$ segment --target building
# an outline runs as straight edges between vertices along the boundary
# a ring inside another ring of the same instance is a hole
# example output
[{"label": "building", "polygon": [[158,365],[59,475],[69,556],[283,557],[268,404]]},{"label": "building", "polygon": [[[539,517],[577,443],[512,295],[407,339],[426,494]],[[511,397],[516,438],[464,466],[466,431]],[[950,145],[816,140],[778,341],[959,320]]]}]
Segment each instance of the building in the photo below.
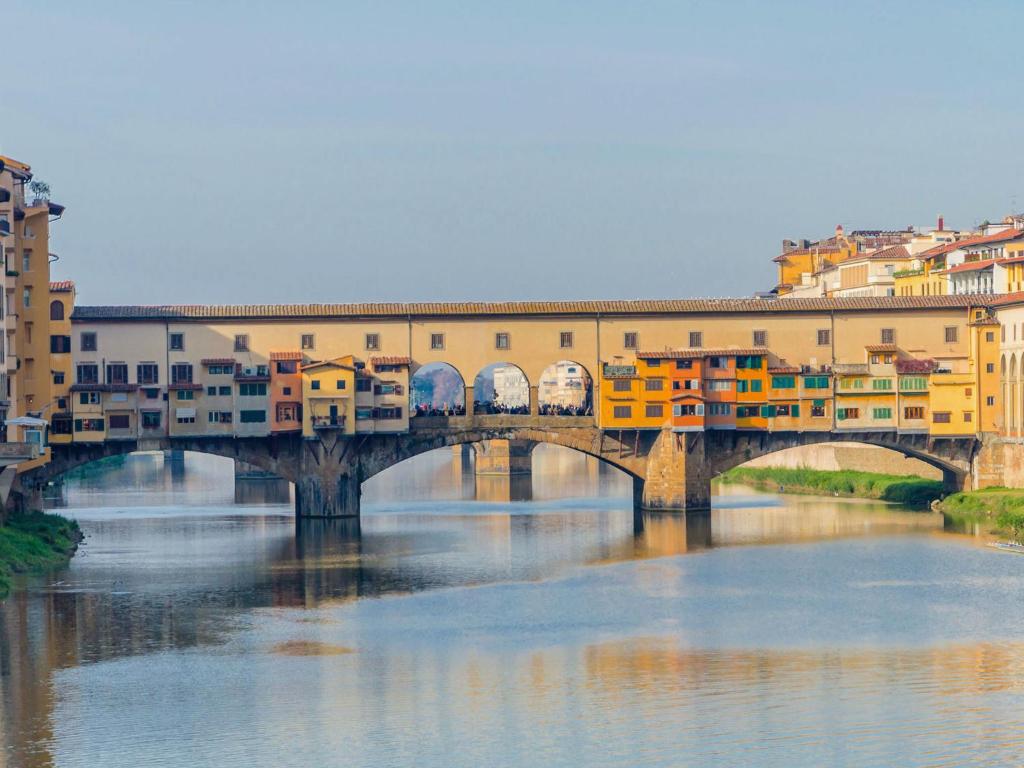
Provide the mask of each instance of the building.
[{"label": "building", "polygon": [[75,301],[75,287],[72,281],[49,282],[49,311],[50,355],[49,364],[51,380],[51,407],[43,413],[49,419],[49,443],[54,444],[70,443],[72,439],[73,425],[71,394],[70,388],[74,378],[71,344],[71,318]]},{"label": "building", "polygon": [[[0,382],[0,411],[5,421],[16,416],[39,416],[53,407],[50,361],[50,268],[49,225],[63,214],[64,207],[50,201],[48,186],[35,181],[29,165],[0,155],[0,244],[4,259],[4,289],[3,293],[4,337],[0,351],[0,363],[4,363],[3,378]],[[16,434],[4,434],[6,440],[35,442],[41,445],[41,459],[19,465],[18,471],[23,471],[47,460],[42,429],[35,427],[16,427]]]}]

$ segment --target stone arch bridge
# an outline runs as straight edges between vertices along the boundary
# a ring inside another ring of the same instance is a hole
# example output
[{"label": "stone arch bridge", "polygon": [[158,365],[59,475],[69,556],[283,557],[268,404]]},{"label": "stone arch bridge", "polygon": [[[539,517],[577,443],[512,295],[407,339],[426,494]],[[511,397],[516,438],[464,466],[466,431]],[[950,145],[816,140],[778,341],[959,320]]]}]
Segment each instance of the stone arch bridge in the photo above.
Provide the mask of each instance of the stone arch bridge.
[{"label": "stone arch bridge", "polygon": [[307,517],[358,517],[361,483],[393,465],[428,451],[463,444],[482,445],[493,440],[516,441],[530,445],[545,443],[563,446],[594,457],[633,477],[634,503],[639,508],[670,510],[706,510],[710,507],[711,481],[717,475],[757,457],[789,448],[829,442],[853,442],[888,448],[941,469],[948,490],[972,487],[972,467],[982,442],[974,437],[944,438],[888,432],[767,432],[719,431],[676,433],[669,430],[602,430],[594,426],[592,418],[521,415],[416,418],[409,433],[360,435],[346,438],[328,434],[317,440],[306,440],[294,433],[264,437],[180,437],[51,446],[52,462],[18,476],[13,489],[15,506],[36,506],[43,487],[69,470],[106,457],[142,450],[181,450],[201,452],[241,460],[296,484],[296,515]]}]

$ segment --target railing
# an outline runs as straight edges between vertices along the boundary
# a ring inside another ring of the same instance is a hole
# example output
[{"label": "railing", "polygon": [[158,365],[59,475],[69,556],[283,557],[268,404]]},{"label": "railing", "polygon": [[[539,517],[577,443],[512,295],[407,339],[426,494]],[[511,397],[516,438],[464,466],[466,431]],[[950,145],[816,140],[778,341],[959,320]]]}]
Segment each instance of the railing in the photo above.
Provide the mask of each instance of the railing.
[{"label": "railing", "polygon": [[344,428],[346,419],[344,415],[334,416],[314,416],[312,418],[312,424],[314,428],[322,428],[326,429],[335,428]]}]

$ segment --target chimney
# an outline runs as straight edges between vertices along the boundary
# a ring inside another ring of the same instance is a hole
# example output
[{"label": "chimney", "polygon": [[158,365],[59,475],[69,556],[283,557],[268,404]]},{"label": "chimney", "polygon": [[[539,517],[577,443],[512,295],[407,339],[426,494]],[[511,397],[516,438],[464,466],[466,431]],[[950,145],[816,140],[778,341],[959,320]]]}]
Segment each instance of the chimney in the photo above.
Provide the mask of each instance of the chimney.
[{"label": "chimney", "polygon": [[843,235],[843,226],[840,224],[838,224],[835,229],[835,237],[840,239]]},{"label": "chimney", "polygon": [[782,254],[785,254],[795,249],[796,249],[796,243],[789,239],[784,239],[782,242]]},{"label": "chimney", "polygon": [[944,231],[944,218],[941,214],[938,216],[937,229],[939,231]]}]

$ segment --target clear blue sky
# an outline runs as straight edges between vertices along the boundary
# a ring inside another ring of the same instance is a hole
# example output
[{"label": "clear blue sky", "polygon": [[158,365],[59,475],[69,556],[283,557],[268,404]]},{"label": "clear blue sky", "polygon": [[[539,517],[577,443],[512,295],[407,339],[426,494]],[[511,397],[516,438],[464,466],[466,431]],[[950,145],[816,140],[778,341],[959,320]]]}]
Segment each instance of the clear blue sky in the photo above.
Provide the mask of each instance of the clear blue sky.
[{"label": "clear blue sky", "polygon": [[555,2],[213,2],[5,1],[1,10],[7,71],[0,124],[0,150],[30,163],[69,210],[55,229],[56,277],[77,280],[80,303],[243,302],[661,297],[747,294],[773,285],[772,258],[784,237],[826,236],[838,222],[858,228],[930,226],[939,212],[958,227],[1024,208],[1024,107],[1019,96],[1021,3]]}]

